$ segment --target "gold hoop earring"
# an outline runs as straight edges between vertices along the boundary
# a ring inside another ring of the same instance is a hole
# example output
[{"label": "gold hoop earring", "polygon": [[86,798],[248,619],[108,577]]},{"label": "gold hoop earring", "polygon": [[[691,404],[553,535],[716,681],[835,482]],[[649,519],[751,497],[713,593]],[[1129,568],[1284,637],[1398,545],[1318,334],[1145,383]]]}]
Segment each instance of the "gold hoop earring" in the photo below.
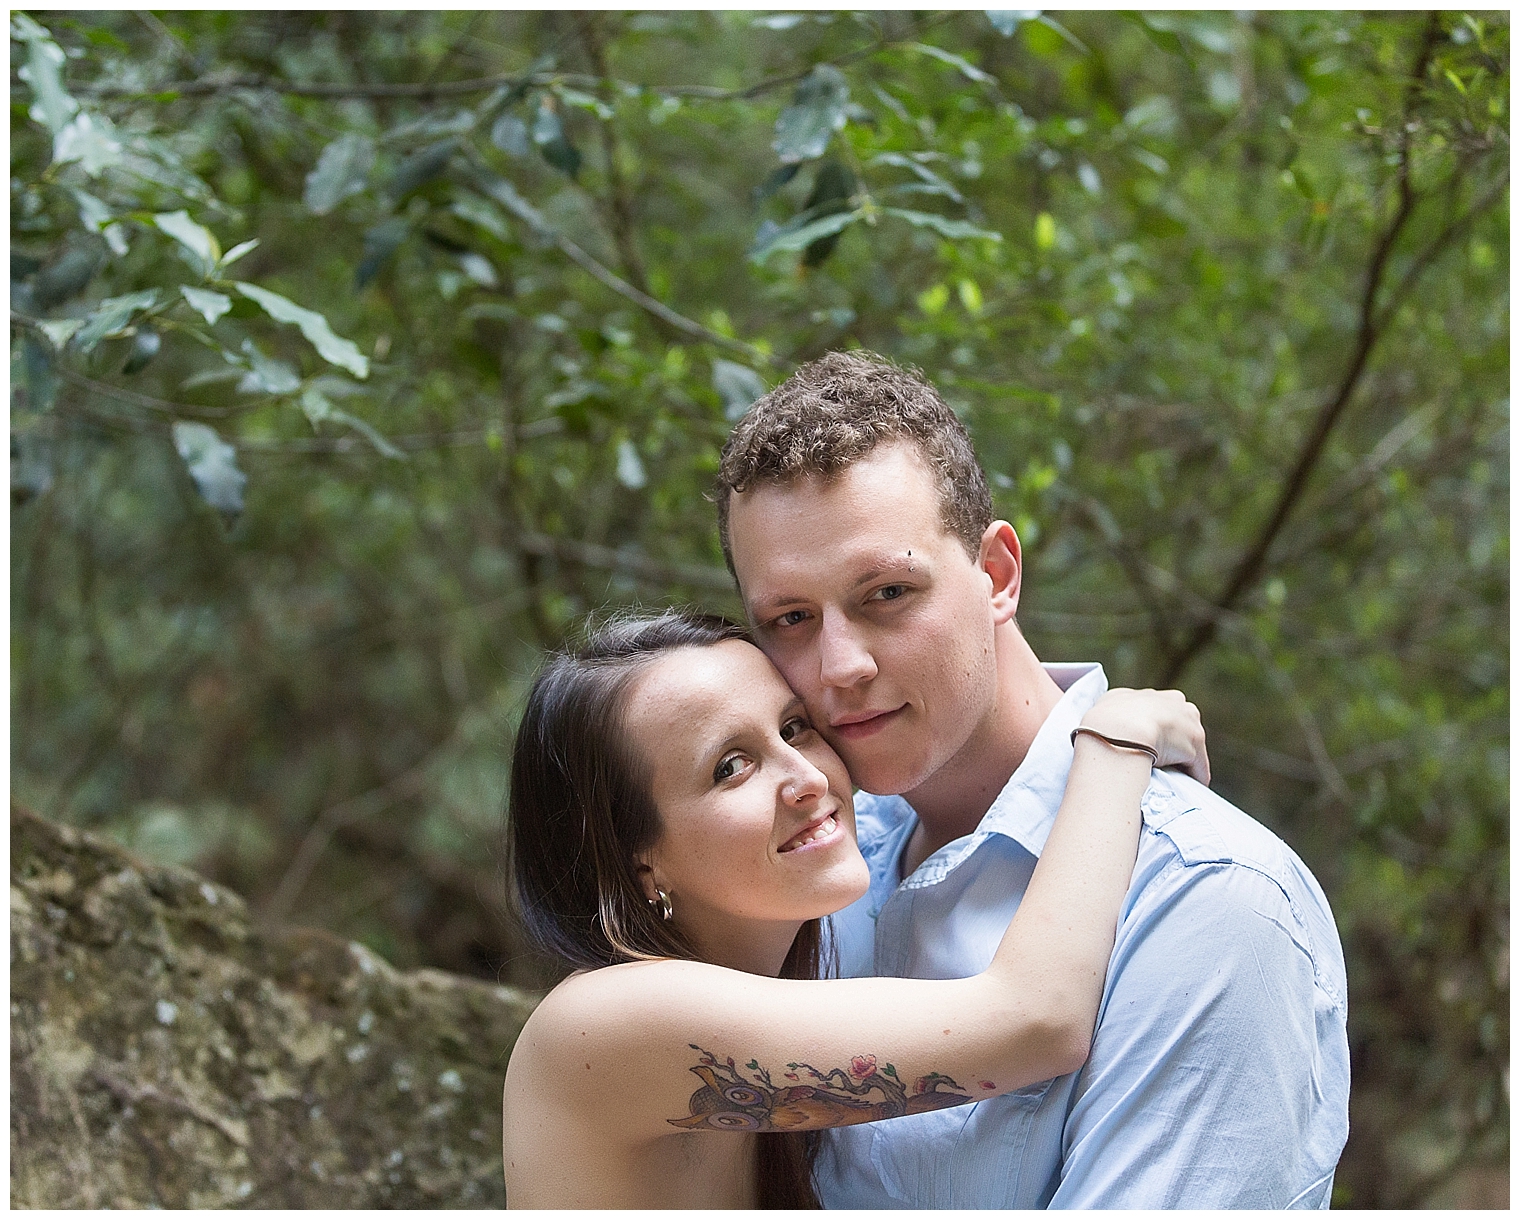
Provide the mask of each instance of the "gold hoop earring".
[{"label": "gold hoop earring", "polygon": [[656,908],[659,912],[663,921],[670,921],[673,916],[673,908],[669,895],[662,889],[656,888],[657,898],[648,900],[650,906]]}]

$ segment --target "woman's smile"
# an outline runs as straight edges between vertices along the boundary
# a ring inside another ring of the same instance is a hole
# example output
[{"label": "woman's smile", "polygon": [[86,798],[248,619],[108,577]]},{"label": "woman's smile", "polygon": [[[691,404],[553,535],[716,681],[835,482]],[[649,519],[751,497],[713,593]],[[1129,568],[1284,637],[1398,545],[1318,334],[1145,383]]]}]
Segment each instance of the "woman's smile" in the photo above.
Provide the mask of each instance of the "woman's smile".
[{"label": "woman's smile", "polygon": [[660,837],[639,861],[650,896],[661,890],[669,897],[676,927],[698,943],[731,945],[760,936],[789,944],[797,925],[843,908],[865,891],[868,873],[856,846],[850,779],[842,761],[816,729],[799,700],[761,651],[744,641],[727,641],[711,647],[676,649],[650,666],[630,692],[626,713],[628,734],[650,771],[651,792],[660,815]]},{"label": "woman's smile", "polygon": [[780,854],[790,854],[801,850],[818,848],[843,839],[843,831],[838,820],[832,812],[811,822],[778,849]]}]

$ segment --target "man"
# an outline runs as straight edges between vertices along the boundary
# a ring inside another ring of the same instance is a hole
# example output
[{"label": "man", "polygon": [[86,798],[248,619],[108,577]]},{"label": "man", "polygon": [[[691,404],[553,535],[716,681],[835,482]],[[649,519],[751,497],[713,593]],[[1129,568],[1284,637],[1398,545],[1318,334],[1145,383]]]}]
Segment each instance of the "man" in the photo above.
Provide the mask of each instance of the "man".
[{"label": "man", "polygon": [[[968,976],[985,969],[1031,875],[1058,807],[1072,756],[1071,731],[1108,685],[1099,665],[1041,665],[1015,621],[1023,573],[1019,540],[1009,523],[993,519],[991,499],[965,430],[924,379],[867,353],[833,353],[807,365],[751,408],[724,448],[717,495],[722,542],[759,643],[798,693],[859,786],[857,825],[872,877],[869,894],[834,920],[842,973],[935,978]],[[1279,838],[1189,777],[1156,770],[1145,798],[1138,860],[1119,926],[1090,1058],[1081,1072],[979,1104],[829,1132],[815,1171],[827,1207],[998,1208],[1326,1207],[1346,1131],[1349,1082],[1344,965],[1332,915],[1315,878]]]}]

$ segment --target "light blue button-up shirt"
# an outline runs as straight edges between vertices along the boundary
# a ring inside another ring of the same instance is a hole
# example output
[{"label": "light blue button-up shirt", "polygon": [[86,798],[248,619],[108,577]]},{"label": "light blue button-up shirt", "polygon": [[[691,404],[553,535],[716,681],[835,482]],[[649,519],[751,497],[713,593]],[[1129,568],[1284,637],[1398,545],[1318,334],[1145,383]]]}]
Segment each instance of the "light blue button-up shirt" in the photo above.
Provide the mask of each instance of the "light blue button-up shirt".
[{"label": "light blue button-up shirt", "polygon": [[[1142,803],[1143,827],[1133,880],[1124,902],[1089,1062],[1077,1073],[971,1105],[829,1131],[815,1169],[820,1198],[830,1208],[1324,1208],[1329,1204],[1334,1170],[1347,1137],[1349,1078],[1344,961],[1331,910],[1313,875],[1279,837],[1188,776],[1156,770]],[[841,975],[964,978],[986,969],[1021,899],[1060,805],[1072,759],[1070,732],[1108,687],[1100,666],[1046,666],[1065,693],[976,831],[939,849],[904,881],[898,867],[917,817],[901,797],[857,797],[857,824],[872,883],[866,896],[833,918]]]}]

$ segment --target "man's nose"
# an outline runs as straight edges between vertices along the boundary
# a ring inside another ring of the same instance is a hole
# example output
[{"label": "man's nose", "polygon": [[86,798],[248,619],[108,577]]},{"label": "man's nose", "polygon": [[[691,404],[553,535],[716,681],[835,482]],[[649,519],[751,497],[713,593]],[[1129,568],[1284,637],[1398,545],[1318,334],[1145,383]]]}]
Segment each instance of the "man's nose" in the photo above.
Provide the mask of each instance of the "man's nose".
[{"label": "man's nose", "polygon": [[874,678],[878,672],[873,657],[853,625],[842,615],[824,610],[818,640],[821,683],[827,687],[846,688]]}]

